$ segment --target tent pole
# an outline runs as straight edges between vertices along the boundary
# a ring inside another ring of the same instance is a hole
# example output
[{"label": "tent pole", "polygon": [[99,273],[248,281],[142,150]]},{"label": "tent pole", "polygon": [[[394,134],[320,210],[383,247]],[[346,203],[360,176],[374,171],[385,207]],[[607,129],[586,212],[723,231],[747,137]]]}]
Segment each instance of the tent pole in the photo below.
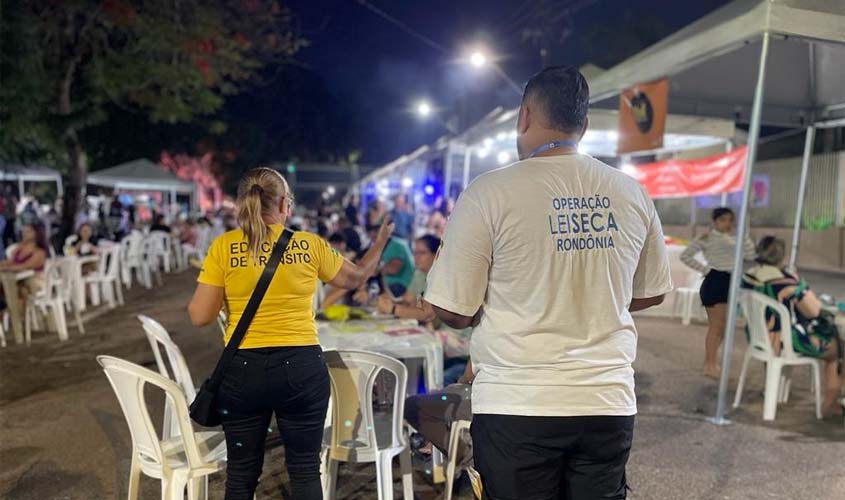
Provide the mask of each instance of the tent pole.
[{"label": "tent pole", "polygon": [[470,165],[472,149],[468,146],[467,146],[464,154],[463,169],[462,190],[466,190],[469,183],[470,173]]},{"label": "tent pole", "polygon": [[[720,206],[724,207],[727,206],[728,202],[728,194],[727,192],[723,192],[722,194],[721,192],[721,197]],[[732,149],[732,142],[730,141],[726,141],[725,146],[725,153],[729,153]]]},{"label": "tent pole", "polygon": [[25,194],[25,182],[23,178],[19,178],[18,181],[19,195],[19,199],[21,199],[22,200]]},{"label": "tent pole", "polygon": [[452,193],[450,191],[453,167],[453,146],[454,140],[450,140],[447,145],[446,150],[446,155],[444,168],[443,191],[444,195],[443,196],[444,200],[448,199]]},{"label": "tent pole", "polygon": [[793,230],[791,248],[788,268],[795,273],[797,267],[797,259],[800,236],[802,216],[809,165],[812,156],[813,150],[815,131],[815,125],[810,125],[806,131],[805,146],[802,161],[802,166],[800,178],[795,219]]},{"label": "tent pole", "polygon": [[721,374],[719,384],[717,404],[715,416],[709,420],[713,423],[719,425],[724,425],[730,423],[725,417],[725,409],[728,387],[728,383],[736,326],[737,301],[742,270],[743,260],[743,243],[747,235],[746,228],[748,216],[748,203],[751,185],[753,167],[756,157],[761,122],[767,58],[770,41],[770,35],[767,30],[763,34],[758,75],[754,96],[748,139],[748,146],[744,176],[743,191],[737,224],[737,235],[727,308],[727,317],[723,345]]},{"label": "tent pole", "polygon": [[58,196],[63,196],[64,192],[63,187],[63,183],[61,177],[58,177],[56,180],[57,188],[57,192]]}]

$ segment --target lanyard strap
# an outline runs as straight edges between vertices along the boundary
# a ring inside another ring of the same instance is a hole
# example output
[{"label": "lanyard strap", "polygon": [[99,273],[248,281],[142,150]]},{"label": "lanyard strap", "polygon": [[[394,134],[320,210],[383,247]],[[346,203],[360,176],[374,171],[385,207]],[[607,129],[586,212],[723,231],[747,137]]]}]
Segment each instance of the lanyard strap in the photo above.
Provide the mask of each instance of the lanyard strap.
[{"label": "lanyard strap", "polygon": [[562,140],[560,141],[556,141],[544,144],[540,146],[530,153],[528,158],[532,158],[539,154],[552,149],[564,147],[577,148],[578,143],[573,140]]}]

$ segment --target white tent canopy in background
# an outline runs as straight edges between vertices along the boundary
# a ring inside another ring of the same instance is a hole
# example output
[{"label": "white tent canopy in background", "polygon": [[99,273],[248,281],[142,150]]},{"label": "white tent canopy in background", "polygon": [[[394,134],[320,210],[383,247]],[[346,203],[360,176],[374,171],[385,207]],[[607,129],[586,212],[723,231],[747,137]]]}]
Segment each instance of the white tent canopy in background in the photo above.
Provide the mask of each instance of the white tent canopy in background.
[{"label": "white tent canopy in background", "polygon": [[[669,113],[683,113],[709,117],[729,117],[750,123],[743,200],[738,220],[739,239],[744,238],[751,180],[761,124],[807,128],[790,261],[793,266],[797,254],[806,178],[813,149],[816,127],[845,126],[845,0],[737,0],[688,26],[644,51],[595,77],[590,83],[593,104],[614,107],[616,101],[602,102],[617,96],[626,88],[665,77],[669,77]],[[714,422],[723,423],[732,346],[735,332],[736,301],[742,265],[741,244],[735,252],[718,399]]]},{"label": "white tent canopy in background", "polygon": [[738,0],[712,13],[590,80],[591,100],[594,104],[616,96],[625,88],[669,76],[669,113],[749,120],[759,64],[762,33],[771,33],[771,43],[766,70],[765,107],[762,124],[802,127],[812,122],[845,117],[845,45],[845,0]]},{"label": "white tent canopy in background", "polygon": [[19,193],[22,197],[25,193],[25,188],[24,183],[29,182],[54,182],[57,187],[57,191],[59,196],[63,195],[63,187],[61,175],[57,170],[45,166],[37,165],[2,164],[0,167],[0,181],[17,182],[19,187]]},{"label": "white tent canopy in background", "polygon": [[169,193],[171,197],[171,201],[175,201],[176,194],[187,194],[191,196],[192,204],[196,203],[196,188],[194,183],[180,179],[160,166],[146,159],[139,159],[91,173],[87,176],[87,184],[99,186],[109,187],[115,190],[153,191]]}]

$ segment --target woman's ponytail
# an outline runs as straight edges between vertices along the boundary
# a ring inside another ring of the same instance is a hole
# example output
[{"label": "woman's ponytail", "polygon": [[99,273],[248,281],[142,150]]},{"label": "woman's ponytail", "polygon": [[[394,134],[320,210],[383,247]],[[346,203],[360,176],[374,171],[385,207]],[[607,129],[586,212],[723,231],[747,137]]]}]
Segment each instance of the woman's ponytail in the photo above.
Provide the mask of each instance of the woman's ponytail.
[{"label": "woman's ponytail", "polygon": [[278,209],[279,204],[286,193],[286,184],[280,173],[268,168],[257,168],[248,172],[240,182],[238,190],[238,203],[237,220],[247,239],[248,252],[252,258],[256,259],[263,253],[262,246],[268,239],[270,235],[270,230],[264,219],[264,215],[272,213]]}]

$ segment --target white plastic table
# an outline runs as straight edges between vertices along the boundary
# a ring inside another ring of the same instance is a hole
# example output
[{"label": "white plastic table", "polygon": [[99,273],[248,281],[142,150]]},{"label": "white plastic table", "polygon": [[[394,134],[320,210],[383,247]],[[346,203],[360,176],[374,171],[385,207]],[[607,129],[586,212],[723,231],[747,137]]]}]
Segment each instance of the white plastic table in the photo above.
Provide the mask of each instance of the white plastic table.
[{"label": "white plastic table", "polygon": [[34,275],[34,271],[29,270],[20,272],[10,271],[4,271],[0,272],[0,282],[2,286],[11,322],[12,330],[14,334],[16,344],[20,344],[24,342],[23,327],[23,312],[20,307],[19,301],[18,282],[26,279]]},{"label": "white plastic table", "polygon": [[[442,345],[436,337],[425,329],[415,325],[415,321],[390,320],[374,321],[350,321],[339,324],[318,322],[318,332],[320,343],[324,349],[345,350],[363,350],[376,352],[402,359],[422,358],[426,388],[430,391],[442,388],[444,374]],[[401,330],[407,334],[393,335],[386,333],[392,330]]]}]

